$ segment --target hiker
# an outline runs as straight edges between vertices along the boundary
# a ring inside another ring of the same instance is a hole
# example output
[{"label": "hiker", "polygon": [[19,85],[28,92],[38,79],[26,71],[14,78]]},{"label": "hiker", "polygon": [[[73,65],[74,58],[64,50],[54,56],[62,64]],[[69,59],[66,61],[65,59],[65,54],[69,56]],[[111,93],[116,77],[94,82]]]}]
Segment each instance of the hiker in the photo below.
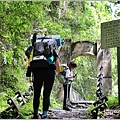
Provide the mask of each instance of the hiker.
[{"label": "hiker", "polygon": [[71,61],[72,62],[67,63],[68,69],[67,68],[65,78],[67,79],[67,83],[65,84],[63,84],[64,92],[63,106],[63,110],[71,111],[72,110],[68,107],[67,103],[70,98],[70,90],[73,79],[74,78],[75,78],[77,74],[73,74],[73,72],[72,72],[77,66],[77,64]]},{"label": "hiker", "polygon": [[[39,109],[40,99],[40,95],[42,90],[41,89],[43,85],[43,105],[42,110],[43,108],[41,118],[43,119],[47,119],[48,117],[48,111],[50,103],[50,96],[54,81],[55,77],[55,72],[60,72],[60,67],[59,58],[55,50],[53,50],[53,52],[52,56],[47,59],[47,61],[49,64],[48,66],[44,67],[43,66],[46,63],[40,63],[43,62],[39,60],[39,59],[31,61],[30,64],[31,69],[33,74],[34,79],[33,82],[34,91],[33,104],[33,119],[38,119],[39,117]],[[33,47],[36,41],[36,37],[34,33],[33,38],[32,45]],[[40,64],[42,67],[39,67]],[[34,59],[36,56],[34,57],[32,58]],[[33,51],[34,54],[34,52],[35,48]],[[33,56],[35,55],[33,54]],[[38,59],[38,56],[37,57]]]}]

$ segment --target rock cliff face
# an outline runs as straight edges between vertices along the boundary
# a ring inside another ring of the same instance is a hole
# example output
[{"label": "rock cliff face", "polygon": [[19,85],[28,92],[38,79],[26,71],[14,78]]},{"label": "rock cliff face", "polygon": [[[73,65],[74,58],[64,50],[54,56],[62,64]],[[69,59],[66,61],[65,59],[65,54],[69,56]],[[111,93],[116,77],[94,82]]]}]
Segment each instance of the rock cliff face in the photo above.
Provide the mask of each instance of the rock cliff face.
[{"label": "rock cliff face", "polygon": [[77,57],[80,56],[89,56],[96,57],[97,55],[97,44],[89,41],[78,41],[76,42],[71,44],[71,57],[72,59]]},{"label": "rock cliff face", "polygon": [[[103,52],[101,51],[103,51],[100,47],[100,43],[98,42],[99,43],[94,43],[90,41],[78,41],[73,43],[72,44],[71,39],[65,39],[64,42],[63,46],[60,48],[59,55],[60,59],[60,63],[67,63],[73,59],[79,56],[88,56],[95,57],[97,61],[97,69],[96,67],[97,72],[96,79],[97,77],[100,73],[100,68],[102,64],[102,62],[104,63],[103,66],[103,78],[104,76],[103,83],[103,91],[105,95],[109,93],[109,91],[110,93],[112,89],[112,85],[111,70],[111,58],[110,51],[109,49],[105,49],[104,51],[104,55],[103,57]],[[63,100],[63,86],[58,82],[57,81],[58,90],[56,95],[58,99]],[[78,100],[78,102],[81,98],[79,94],[72,89],[71,92],[71,99],[74,100]],[[103,59],[104,56],[104,61]]]}]

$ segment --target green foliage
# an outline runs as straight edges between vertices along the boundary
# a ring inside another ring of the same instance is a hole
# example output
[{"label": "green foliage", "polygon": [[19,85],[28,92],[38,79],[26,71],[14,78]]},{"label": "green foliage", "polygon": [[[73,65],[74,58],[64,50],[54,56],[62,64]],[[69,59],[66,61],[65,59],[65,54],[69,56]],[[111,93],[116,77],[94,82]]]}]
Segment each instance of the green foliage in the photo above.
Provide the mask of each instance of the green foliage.
[{"label": "green foliage", "polygon": [[28,103],[21,107],[20,108],[20,114],[22,119],[31,119],[33,116],[33,105],[32,100],[34,99],[31,99]]},{"label": "green foliage", "polygon": [[[27,58],[24,54],[25,50],[30,43],[30,36],[36,28],[47,28],[46,34],[60,34],[64,38],[71,38],[72,42],[77,41],[81,41],[88,40],[96,42],[100,36],[100,23],[107,21],[112,19],[112,18],[107,9],[105,2],[97,1],[10,1],[1,1],[0,4],[0,43],[0,83],[1,81],[0,93],[4,92],[5,96],[9,97],[13,97],[15,92],[18,90],[25,91],[29,85],[25,75],[27,62],[26,63]],[[96,78],[96,60],[87,57],[75,58],[75,61],[79,66],[77,70],[79,80],[73,83],[75,89],[85,98],[90,100],[94,98],[94,94],[96,89],[96,80],[93,78]],[[32,108],[32,104],[31,102],[21,107],[22,114],[24,118],[28,118],[28,114],[31,115]],[[61,103],[54,98],[54,91],[51,98],[51,107],[61,107]],[[5,102],[7,99],[6,97],[3,99],[1,99],[2,107],[0,107],[0,111],[4,109],[2,108],[7,106]],[[116,70],[113,71],[114,81],[116,78]],[[7,63],[3,65],[2,64],[3,59],[6,59]],[[60,12],[58,8],[59,7],[63,8]],[[117,66],[114,64],[114,68]],[[39,108],[41,109],[42,104]],[[80,86],[81,83],[81,88]]]},{"label": "green foliage", "polygon": [[52,92],[50,102],[50,107],[53,108],[62,108],[63,104],[62,102],[55,97],[55,92]]},{"label": "green foliage", "polygon": [[0,112],[1,112],[6,109],[4,108],[7,107],[7,101],[6,103],[7,95],[5,92],[1,92],[0,95]]},{"label": "green foliage", "polygon": [[107,1],[106,4],[107,8],[112,15],[114,17],[118,17],[119,19],[120,13],[120,9],[119,11],[120,7],[119,1]]},{"label": "green foliage", "polygon": [[96,58],[87,57],[83,57],[81,56],[77,58],[76,57],[75,62],[76,62],[78,66],[75,72],[76,73],[78,74],[77,79],[73,80],[76,82],[73,82],[73,86],[75,90],[79,93],[80,93],[80,94],[84,99],[89,100],[93,100],[96,98],[94,97],[96,90],[96,81],[97,83],[96,78],[97,73],[96,70],[97,66],[97,62]]},{"label": "green foliage", "polygon": [[94,108],[94,106],[92,105],[88,107],[88,112],[90,113]]},{"label": "green foliage", "polygon": [[108,97],[108,101],[106,102],[108,106],[109,109],[111,106],[115,106],[118,105],[118,96],[113,96],[111,93]]},{"label": "green foliage", "polygon": [[0,77],[1,81],[1,85],[0,89],[2,90],[6,90],[6,86],[7,88],[8,91],[8,88],[12,89],[13,92],[15,90],[17,81],[15,81],[13,77],[5,75]]}]

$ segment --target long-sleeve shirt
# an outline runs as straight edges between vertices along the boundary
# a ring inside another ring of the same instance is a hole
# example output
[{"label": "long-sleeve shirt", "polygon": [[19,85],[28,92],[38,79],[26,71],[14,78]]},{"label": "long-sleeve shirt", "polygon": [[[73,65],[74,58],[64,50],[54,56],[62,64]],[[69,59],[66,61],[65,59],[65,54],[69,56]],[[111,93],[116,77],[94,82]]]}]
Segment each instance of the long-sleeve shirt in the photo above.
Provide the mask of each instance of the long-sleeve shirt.
[{"label": "long-sleeve shirt", "polygon": [[[66,72],[66,76],[65,76],[68,80],[68,84],[71,84],[72,80],[73,82],[73,77],[70,76],[73,76],[73,72],[71,71],[69,70],[71,69],[67,69]],[[69,77],[70,77],[70,78],[69,79]]]}]

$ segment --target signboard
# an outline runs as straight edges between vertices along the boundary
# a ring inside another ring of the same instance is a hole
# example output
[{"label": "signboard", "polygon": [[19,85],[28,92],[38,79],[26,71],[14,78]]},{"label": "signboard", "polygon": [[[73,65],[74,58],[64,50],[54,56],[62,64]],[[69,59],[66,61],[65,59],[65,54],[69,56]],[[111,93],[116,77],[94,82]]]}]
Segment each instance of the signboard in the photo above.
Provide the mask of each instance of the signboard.
[{"label": "signboard", "polygon": [[119,20],[115,20],[107,22],[101,23],[101,47],[102,49],[116,47],[120,47],[120,18]]}]

